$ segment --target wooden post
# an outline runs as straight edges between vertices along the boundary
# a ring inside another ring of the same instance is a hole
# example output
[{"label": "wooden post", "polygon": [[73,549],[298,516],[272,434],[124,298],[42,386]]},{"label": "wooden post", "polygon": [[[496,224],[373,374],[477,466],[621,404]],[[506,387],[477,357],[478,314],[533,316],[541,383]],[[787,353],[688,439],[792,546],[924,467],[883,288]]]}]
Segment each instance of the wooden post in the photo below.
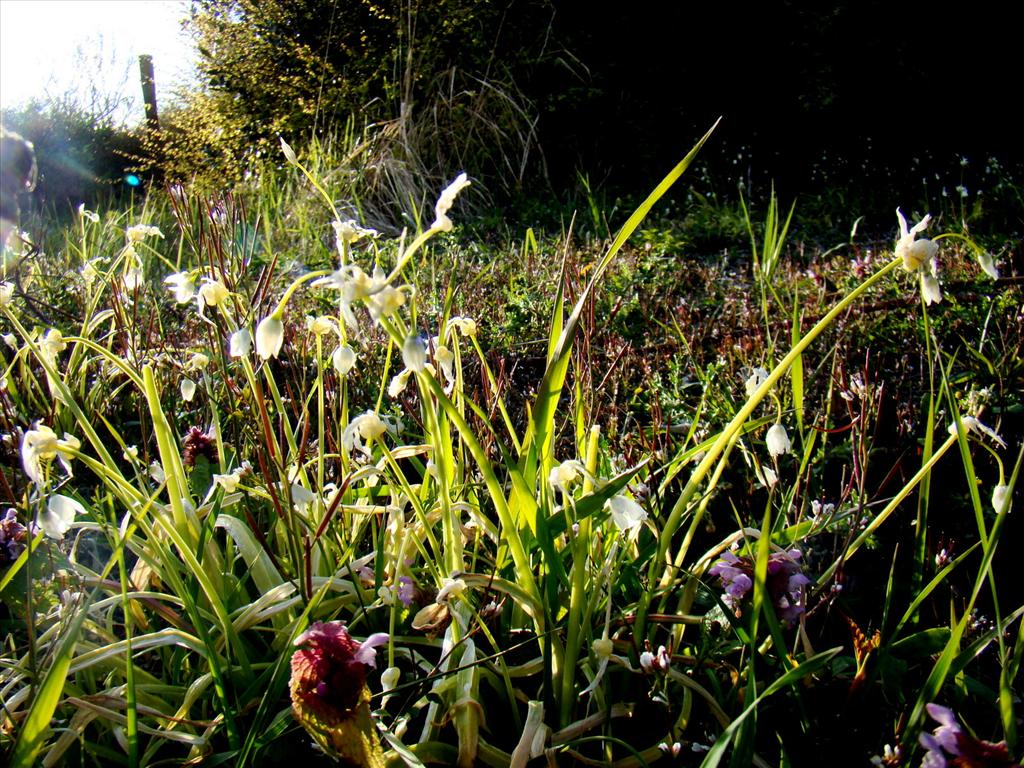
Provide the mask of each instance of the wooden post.
[{"label": "wooden post", "polygon": [[155,132],[159,131],[159,124],[154,73],[153,59],[151,55],[144,54],[139,56],[140,74],[145,108],[146,122],[150,131]]}]

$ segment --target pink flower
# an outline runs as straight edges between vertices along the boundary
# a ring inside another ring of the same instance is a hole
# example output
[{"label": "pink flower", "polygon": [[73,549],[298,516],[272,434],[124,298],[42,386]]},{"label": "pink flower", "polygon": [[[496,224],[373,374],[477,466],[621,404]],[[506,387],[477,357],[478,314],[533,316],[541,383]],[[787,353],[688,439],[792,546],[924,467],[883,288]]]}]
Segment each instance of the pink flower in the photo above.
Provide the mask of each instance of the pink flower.
[{"label": "pink flower", "polygon": [[325,750],[357,765],[374,766],[382,763],[382,753],[369,710],[370,692],[366,684],[366,667],[376,667],[376,647],[388,642],[388,634],[376,633],[361,643],[353,639],[341,621],[315,623],[294,642],[300,648],[292,655],[290,688],[293,712],[303,726]]}]

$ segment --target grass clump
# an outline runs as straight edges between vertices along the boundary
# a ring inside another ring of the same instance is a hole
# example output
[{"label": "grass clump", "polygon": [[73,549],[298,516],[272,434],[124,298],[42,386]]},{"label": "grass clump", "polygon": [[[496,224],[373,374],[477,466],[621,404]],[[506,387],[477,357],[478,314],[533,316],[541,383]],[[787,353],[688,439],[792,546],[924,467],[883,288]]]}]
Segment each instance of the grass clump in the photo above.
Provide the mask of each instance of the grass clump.
[{"label": "grass clump", "polygon": [[344,184],[283,145],[290,182],[258,186],[259,194],[205,198],[175,187],[163,203],[121,213],[80,211],[74,227],[33,254],[14,252],[0,310],[8,335],[2,409],[6,442],[1,593],[5,600],[4,739],[12,764],[210,762],[269,764],[297,756],[362,764],[526,765],[531,759],[634,766],[689,757],[694,765],[802,764],[838,748],[893,764],[943,750],[935,722],[1011,763],[1017,740],[1014,700],[1024,602],[1004,577],[1020,458],[1020,288],[978,274],[994,264],[968,237],[907,231],[893,250],[825,253],[797,265],[775,204],[760,238],[751,220],[755,270],[728,256],[681,263],[673,237],[626,246],[650,210],[691,164],[708,133],[612,237],[583,241],[534,233],[505,251],[452,240],[469,179],[460,174],[407,229],[395,233],[336,202]]}]

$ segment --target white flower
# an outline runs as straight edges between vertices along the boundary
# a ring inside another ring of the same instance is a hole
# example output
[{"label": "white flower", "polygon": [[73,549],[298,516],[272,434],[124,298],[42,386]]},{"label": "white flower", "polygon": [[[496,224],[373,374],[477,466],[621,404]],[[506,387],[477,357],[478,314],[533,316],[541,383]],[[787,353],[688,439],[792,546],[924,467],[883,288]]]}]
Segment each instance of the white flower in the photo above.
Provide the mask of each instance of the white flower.
[{"label": "white flower", "polygon": [[315,280],[312,286],[324,286],[339,291],[340,295],[339,301],[341,313],[348,327],[354,329],[358,327],[356,318],[350,306],[357,300],[365,300],[382,290],[385,286],[386,277],[379,267],[375,269],[373,277],[368,276],[358,265],[348,264],[335,271],[329,276]]},{"label": "white flower", "polygon": [[282,347],[284,338],[284,326],[280,315],[273,314],[261,320],[256,331],[256,346],[257,354],[265,361],[271,357],[277,357]]},{"label": "white flower", "polygon": [[632,531],[638,528],[647,517],[646,513],[637,502],[623,495],[616,495],[605,502],[605,507],[610,511],[612,520],[620,531]]},{"label": "white flower", "polygon": [[6,281],[0,282],[0,306],[8,306],[12,300],[15,288],[14,284]]},{"label": "white flower", "polygon": [[212,306],[216,306],[226,300],[230,294],[226,286],[219,280],[213,280],[205,277],[198,291],[198,296],[197,300],[200,315],[202,315],[206,305]]},{"label": "white flower", "polygon": [[418,373],[422,372],[426,366],[427,358],[427,351],[426,346],[418,335],[413,334],[407,337],[402,348],[402,355],[404,364],[406,368],[413,372]]},{"label": "white flower", "polygon": [[315,318],[307,318],[307,330],[317,336],[322,336],[331,332],[338,333],[338,327],[335,321],[331,318],[327,316],[319,316]]},{"label": "white flower", "polygon": [[431,230],[448,231],[453,230],[453,225],[447,214],[454,202],[455,198],[462,189],[470,184],[467,175],[464,171],[447,187],[443,190],[435,206],[435,220],[431,226]]},{"label": "white flower", "polygon": [[760,485],[770,488],[776,484],[778,480],[778,477],[775,471],[770,467],[763,465],[759,466],[761,467],[755,466],[755,475]]},{"label": "white flower", "polygon": [[85,513],[85,509],[77,500],[58,494],[54,494],[48,499],[46,511],[40,512],[38,519],[38,524],[48,537],[57,540],[62,539],[74,521],[76,515]]},{"label": "white flower", "polygon": [[357,359],[357,355],[353,349],[347,345],[343,344],[338,347],[332,354],[332,364],[339,375],[344,376],[348,375],[354,367]]},{"label": "white flower", "polygon": [[342,439],[343,447],[348,454],[354,448],[370,456],[370,449],[364,446],[363,440],[369,441],[383,435],[387,430],[387,426],[374,411],[367,411],[353,419],[343,432]]},{"label": "white flower", "polygon": [[184,367],[186,371],[201,371],[208,367],[211,359],[203,353],[194,353]]},{"label": "white flower", "polygon": [[176,302],[180,304],[188,304],[196,293],[195,283],[191,275],[186,272],[178,272],[165,278],[163,282],[169,285],[169,289],[173,294]]},{"label": "white flower", "polygon": [[942,302],[941,286],[935,273],[921,270],[920,281],[921,293],[927,305],[934,303],[938,303]]},{"label": "white flower", "polygon": [[187,402],[191,402],[195,395],[197,387],[196,383],[192,380],[188,378],[183,378],[180,383],[180,390],[182,398]]},{"label": "white flower", "polygon": [[977,255],[978,261],[980,266],[985,273],[994,280],[999,279],[999,273],[992,255],[986,251],[979,251]]},{"label": "white flower", "polygon": [[927,228],[931,219],[930,214],[926,216],[912,228],[908,228],[906,220],[898,207],[897,212],[900,234],[895,250],[895,255],[903,259],[903,266],[907,271],[919,273],[921,293],[926,305],[941,302],[942,298],[940,284],[938,278],[938,263],[936,259],[938,244],[926,238],[915,239],[917,234]]},{"label": "white flower", "polygon": [[226,474],[213,474],[212,479],[214,483],[222,487],[227,494],[234,493],[238,487],[242,473],[245,471],[245,467],[238,467],[233,472]]},{"label": "white flower", "polygon": [[[966,416],[960,420],[968,434],[972,432],[985,435],[990,438],[1002,448],[1006,448],[1006,444],[1003,440],[994,430],[980,422],[977,418]],[[949,425],[948,432],[951,436],[957,434],[957,424],[954,422]]]},{"label": "white flower", "polygon": [[1008,485],[1000,484],[994,487],[991,500],[993,508],[997,514],[1002,512],[1004,505],[1009,512],[1010,497],[1010,490]]},{"label": "white flower", "polygon": [[17,337],[11,333],[7,333],[2,336],[2,340],[7,346],[13,350],[17,350],[18,346]]},{"label": "white flower", "polygon": [[455,359],[454,354],[450,348],[440,343],[435,336],[434,345],[434,351],[433,356],[435,361],[440,367],[443,375],[448,385],[446,392],[454,383],[454,363]]},{"label": "white flower", "polygon": [[387,692],[395,688],[400,678],[400,670],[396,667],[390,667],[382,672],[380,680],[383,692]]},{"label": "white flower", "polygon": [[590,647],[599,659],[606,659],[610,657],[614,649],[614,644],[612,640],[606,637],[601,638],[593,641]]},{"label": "white flower", "polygon": [[294,483],[290,485],[290,493],[292,504],[296,510],[303,514],[306,513],[310,504],[317,499],[317,495],[303,486]]},{"label": "white flower", "polygon": [[768,378],[768,371],[760,367],[755,367],[750,375],[745,382],[745,390],[748,397],[751,397],[754,393]]},{"label": "white flower", "polygon": [[477,324],[475,320],[471,318],[462,316],[457,316],[449,319],[449,324],[455,326],[465,338],[477,335]]},{"label": "white flower", "polygon": [[409,369],[405,369],[393,377],[390,382],[388,388],[388,395],[392,398],[396,398],[407,388],[409,379],[413,372]]},{"label": "white flower", "polygon": [[389,316],[406,303],[406,296],[404,292],[390,285],[386,285],[376,293],[368,297],[366,301],[369,312],[374,322],[378,324],[382,318]]},{"label": "white flower", "polygon": [[354,220],[349,219],[343,222],[339,221],[333,221],[332,223],[336,236],[336,242],[339,253],[344,253],[347,246],[365,237],[375,237],[379,234],[376,230],[363,228]]},{"label": "white flower", "polygon": [[784,426],[780,423],[775,423],[768,431],[766,437],[766,442],[768,450],[771,456],[778,457],[791,451],[791,442]]},{"label": "white flower", "polygon": [[80,216],[94,223],[98,223],[100,219],[99,215],[92,211],[87,210],[84,203],[81,203],[77,209]]},{"label": "white flower", "polygon": [[70,461],[73,451],[77,451],[81,445],[79,440],[65,433],[63,440],[58,438],[56,434],[47,426],[38,424],[35,429],[28,430],[23,437],[21,449],[23,466],[27,476],[37,484],[41,483],[42,471],[42,462],[57,458],[64,467],[68,474],[72,475]]},{"label": "white flower", "polygon": [[149,476],[158,484],[163,484],[166,479],[166,475],[161,463],[157,461],[153,461],[149,467]]},{"label": "white flower", "polygon": [[462,579],[445,578],[442,582],[442,586],[435,599],[435,604],[443,604],[450,601],[453,597],[461,595],[467,588],[466,582]]},{"label": "white flower", "polygon": [[288,162],[294,165],[298,165],[298,160],[295,152],[285,140],[281,136],[280,141],[282,150]]},{"label": "white flower", "polygon": [[229,353],[231,357],[236,358],[246,357],[250,354],[252,346],[252,335],[247,328],[243,328],[234,332],[231,336],[229,342]]},{"label": "white flower", "polygon": [[123,272],[123,279],[125,290],[129,292],[133,292],[143,287],[145,280],[143,270],[138,266],[130,266]]},{"label": "white flower", "polygon": [[895,255],[902,258],[904,267],[908,271],[915,271],[921,268],[936,256],[938,249],[938,245],[927,238],[915,239],[916,235],[926,229],[930,223],[931,219],[930,215],[926,215],[913,227],[908,229],[907,222],[900,209],[896,209],[900,231],[900,236],[895,249]]},{"label": "white flower", "polygon": [[162,239],[164,236],[158,227],[142,224],[139,224],[128,227],[125,233],[128,244],[135,244],[141,242],[147,237],[158,237]]},{"label": "white flower", "polygon": [[576,460],[567,460],[553,467],[549,473],[548,480],[548,484],[555,490],[567,493],[569,486],[573,484],[578,478],[584,474],[584,469],[582,464]]}]

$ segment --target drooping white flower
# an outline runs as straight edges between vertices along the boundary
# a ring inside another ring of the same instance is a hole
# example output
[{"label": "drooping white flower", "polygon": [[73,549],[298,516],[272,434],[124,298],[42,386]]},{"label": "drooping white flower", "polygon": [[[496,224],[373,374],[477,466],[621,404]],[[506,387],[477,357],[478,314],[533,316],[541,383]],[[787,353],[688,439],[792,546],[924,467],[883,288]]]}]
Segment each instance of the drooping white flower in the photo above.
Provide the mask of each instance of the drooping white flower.
[{"label": "drooping white flower", "polygon": [[977,254],[979,264],[982,269],[991,279],[996,280],[999,278],[999,273],[992,255],[986,251],[979,251]]},{"label": "drooping white flower", "polygon": [[84,514],[86,511],[82,504],[72,498],[58,494],[54,494],[47,501],[46,511],[41,511],[38,517],[38,525],[50,539],[61,540],[69,529],[78,514]]},{"label": "drooping white flower", "polygon": [[365,237],[376,237],[379,233],[375,230],[361,227],[356,221],[350,219],[343,222],[339,221],[333,221],[332,224],[336,237],[336,243],[339,253],[344,254],[346,247],[351,244]]},{"label": "drooping white flower", "polygon": [[915,271],[921,268],[933,259],[938,252],[938,245],[927,238],[915,239],[917,234],[923,231],[929,226],[931,219],[930,214],[925,216],[916,224],[912,228],[908,228],[907,221],[899,208],[896,209],[899,224],[900,234],[895,250],[895,255],[902,258],[904,267],[908,271]]},{"label": "drooping white flower", "polygon": [[455,384],[454,369],[455,356],[451,349],[445,345],[441,344],[435,336],[433,354],[434,361],[440,366],[441,371],[446,383],[446,393]]},{"label": "drooping white flower", "polygon": [[0,306],[6,306],[10,304],[12,300],[15,288],[14,284],[6,281],[0,282]]},{"label": "drooping white flower", "polygon": [[282,347],[284,338],[284,326],[280,315],[272,314],[262,320],[257,327],[255,340],[257,353],[263,360],[278,356]]},{"label": "drooping white flower", "polygon": [[427,351],[426,346],[421,338],[417,334],[413,334],[407,337],[402,347],[402,356],[405,367],[409,370],[415,373],[419,373],[423,371],[427,362]]},{"label": "drooping white flower", "polygon": [[772,468],[766,465],[755,465],[755,476],[761,486],[769,488],[773,487],[778,481],[778,475]]},{"label": "drooping white flower", "polygon": [[768,431],[766,437],[766,442],[769,453],[773,457],[778,457],[791,451],[791,442],[784,426],[780,423],[775,423]]},{"label": "drooping white flower", "polygon": [[647,514],[637,502],[621,494],[612,497],[605,502],[605,507],[610,511],[612,521],[620,531],[632,531],[638,528],[647,518]]},{"label": "drooping white flower", "polygon": [[159,237],[163,240],[164,236],[158,227],[149,225],[137,224],[127,228],[125,233],[127,242],[131,245],[141,242],[148,237]]},{"label": "drooping white flower", "polygon": [[755,367],[752,371],[750,376],[745,380],[745,390],[748,397],[751,397],[754,393],[767,379],[769,374],[767,370],[760,367]]},{"label": "drooping white flower", "polygon": [[445,232],[453,230],[453,224],[447,215],[460,191],[471,183],[468,179],[467,175],[464,171],[458,175],[454,181],[443,190],[435,206],[435,220],[430,229]]},{"label": "drooping white flower", "polygon": [[1008,485],[1003,484],[999,484],[994,487],[991,500],[994,511],[998,514],[1002,512],[1004,505],[1009,510],[1010,496],[1010,490]]},{"label": "drooping white flower", "polygon": [[344,376],[348,375],[354,367],[357,359],[357,353],[349,346],[343,343],[332,353],[332,365],[339,375]]},{"label": "drooping white flower", "polygon": [[460,595],[467,589],[467,584],[462,578],[445,578],[442,582],[442,586],[435,599],[435,603],[439,604],[443,604]]},{"label": "drooping white flower", "polygon": [[383,692],[387,693],[389,691],[395,688],[400,678],[400,670],[396,667],[389,667],[382,672],[380,680]]},{"label": "drooping white flower", "polygon": [[203,278],[203,282],[199,288],[197,301],[200,315],[203,315],[204,310],[207,305],[215,307],[225,301],[229,297],[230,293],[224,283],[219,280],[215,280],[208,278]]},{"label": "drooping white flower", "polygon": [[173,293],[175,301],[180,304],[185,304],[189,303],[196,293],[196,287],[194,281],[190,273],[184,272],[178,272],[169,276],[164,279],[164,283],[168,284],[169,290]]},{"label": "drooping white flower", "polygon": [[935,303],[940,303],[942,300],[941,286],[935,272],[930,272],[922,271],[920,278],[921,293],[927,305]]},{"label": "drooping white flower", "polygon": [[67,345],[63,338],[62,333],[56,329],[49,329],[40,342],[39,346],[41,354],[51,366],[55,366],[57,355],[66,349]]},{"label": "drooping white flower", "polygon": [[72,474],[70,462],[74,451],[80,450],[81,444],[78,439],[66,433],[63,439],[59,439],[52,429],[45,425],[38,425],[33,429],[26,431],[22,441],[21,451],[23,467],[28,477],[37,484],[41,483],[42,473],[42,462],[57,458],[70,476]]},{"label": "drooping white flower", "polygon": [[333,331],[335,334],[339,333],[337,323],[330,317],[321,315],[315,318],[307,318],[307,330],[316,336],[322,336]]},{"label": "drooping white flower", "polygon": [[184,401],[191,402],[194,398],[197,387],[196,382],[188,378],[183,378],[180,383],[180,392]]},{"label": "drooping white flower", "polygon": [[192,355],[186,363],[184,367],[186,371],[195,372],[199,372],[206,369],[209,365],[210,359],[205,353],[197,352]]},{"label": "drooping white flower", "polygon": [[298,160],[296,154],[289,144],[285,141],[283,137],[280,137],[280,142],[282,150],[288,162],[294,165],[298,165]]},{"label": "drooping white flower", "polygon": [[[987,436],[1001,447],[1006,449],[1006,443],[994,430],[980,422],[977,418],[969,416],[964,416],[960,420],[968,434],[972,432]],[[951,436],[957,434],[957,424],[954,422],[948,426],[948,432]]]},{"label": "drooping white flower", "polygon": [[476,321],[470,317],[460,316],[456,316],[449,319],[449,324],[457,328],[464,337],[476,336],[478,330]]},{"label": "drooping white flower", "polygon": [[388,395],[392,398],[396,398],[407,388],[409,379],[413,372],[407,368],[395,375],[391,380],[388,387]]},{"label": "drooping white flower", "polygon": [[230,494],[236,491],[242,475],[247,468],[243,466],[237,468],[229,474],[213,474],[212,477],[213,482],[223,488],[226,494]]},{"label": "drooping white flower", "polygon": [[942,302],[941,288],[938,278],[938,263],[936,258],[938,251],[938,244],[926,238],[916,239],[916,235],[928,227],[931,218],[928,214],[912,228],[908,228],[906,219],[898,207],[897,212],[900,234],[895,250],[895,256],[902,258],[904,268],[910,272],[916,272],[919,276],[921,293],[926,305]]},{"label": "drooping white flower", "polygon": [[584,475],[585,470],[581,462],[574,460],[566,460],[557,465],[553,466],[548,476],[548,483],[554,490],[567,493],[570,486],[579,478]]},{"label": "drooping white flower", "polygon": [[369,456],[370,451],[363,441],[368,441],[381,437],[387,430],[387,426],[374,411],[369,410],[353,419],[343,432],[342,437],[342,445],[347,454],[355,449]]},{"label": "drooping white flower", "polygon": [[229,353],[231,357],[236,358],[246,357],[250,354],[252,346],[252,335],[247,328],[243,328],[236,331],[230,336],[229,343]]}]

